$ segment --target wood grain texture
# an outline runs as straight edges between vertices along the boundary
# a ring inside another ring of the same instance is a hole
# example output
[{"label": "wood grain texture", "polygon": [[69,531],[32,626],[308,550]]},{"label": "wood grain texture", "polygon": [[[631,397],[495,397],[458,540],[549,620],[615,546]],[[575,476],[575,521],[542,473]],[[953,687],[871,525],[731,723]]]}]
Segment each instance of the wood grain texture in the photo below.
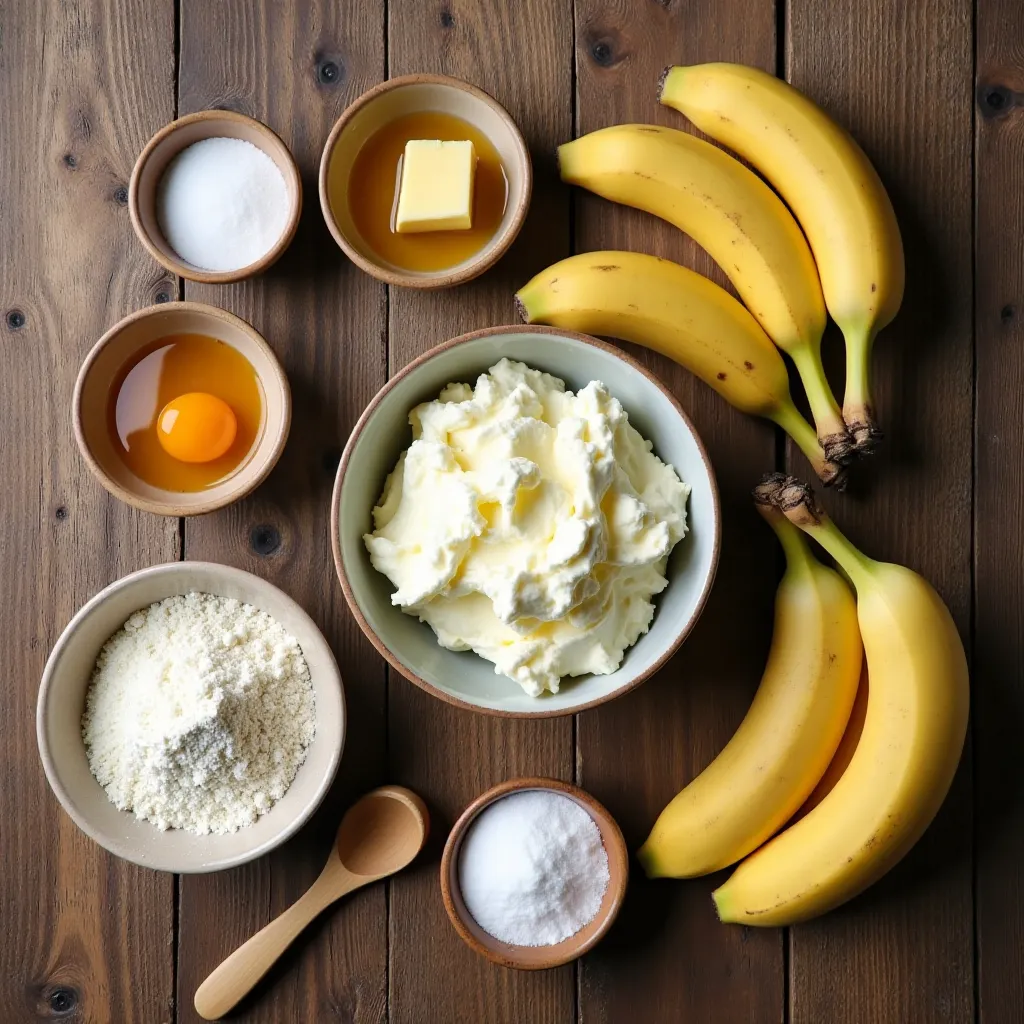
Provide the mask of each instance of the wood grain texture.
[{"label": "wood grain texture", "polygon": [[174,287],[134,240],[123,193],[136,153],[173,110],[173,3],[122,0],[95,4],[8,3],[0,13],[0,260],[0,474],[4,487],[0,550],[6,569],[0,613],[0,659],[5,668],[0,822],[5,868],[0,884],[0,1020],[15,1022],[55,1019],[146,1024],[172,1020],[173,880],[112,858],[75,828],[46,786],[36,747],[34,724],[38,683],[48,651],[77,608],[102,587],[131,570],[177,557],[177,522],[135,512],[107,495],[85,467],[72,436],[69,405],[79,363],[105,329],[132,309],[152,303],[155,293]]},{"label": "wood grain texture", "polygon": [[[185,557],[232,563],[269,579],[297,599],[320,625],[336,653],[345,684],[349,727],[338,780],[312,823],[280,851],[247,867],[210,876],[183,878],[180,883],[179,1021],[197,1020],[191,1001],[197,985],[222,958],[296,899],[318,875],[346,805],[385,777],[384,668],[348,614],[333,568],[328,529],[330,497],[339,454],[355,419],[385,379],[384,288],[349,265],[330,238],[318,207],[316,180],[321,150],[332,125],[347,104],[382,77],[384,66],[383,4],[376,0],[341,5],[324,0],[296,3],[185,0],[181,5],[179,112],[215,107],[233,108],[268,123],[292,150],[303,178],[304,208],[298,235],[283,259],[260,279],[222,288],[187,284],[186,297],[222,305],[251,322],[275,349],[292,383],[294,413],[289,444],[271,477],[251,498],[219,513],[186,523]],[[234,1020],[380,1022],[386,1015],[386,902],[383,884],[351,896],[309,929],[243,1004]]]},{"label": "wood grain texture", "polygon": [[[776,9],[771,0],[345,0],[37,0],[0,0],[0,469],[5,486],[0,550],[8,570],[0,615],[0,658],[6,666],[0,828],[7,870],[0,884],[0,1021],[150,1024],[194,1021],[194,988],[225,955],[294,900],[316,876],[345,806],[379,781],[402,781],[427,797],[435,822],[430,848],[408,873],[349,898],[314,924],[231,1019],[242,1021],[579,1024],[790,1021],[794,1024],[1016,1024],[1024,1018],[1024,807],[1016,739],[1024,723],[1023,488],[1019,466],[1024,437],[1024,197],[1024,13],[1018,0],[976,0],[976,40],[970,0],[785,0],[786,75],[854,131],[890,187],[907,246],[908,286],[904,309],[876,346],[876,397],[887,442],[844,496],[825,496],[840,526],[869,552],[921,570],[947,599],[965,636],[973,615],[973,746],[936,825],[890,877],[844,909],[788,933],[728,928],[716,922],[709,895],[717,880],[647,883],[635,868],[623,914],[609,937],[577,967],[530,975],[494,968],[465,947],[445,918],[436,875],[441,843],[458,812],[486,786],[518,774],[541,773],[578,781],[608,806],[635,849],[665,802],[711,760],[738,725],[763,670],[779,556],[747,493],[776,457],[773,429],[737,413],[666,359],[631,350],[674,388],[709,447],[724,499],[723,559],[711,601],[692,637],[662,674],[619,702],[569,721],[500,721],[454,709],[392,677],[351,620],[333,574],[327,524],[333,472],[350,427],[390,371],[453,334],[515,319],[511,293],[537,270],[572,251],[616,246],[664,254],[726,283],[700,249],[656,219],[566,190],[557,182],[553,146],[571,136],[626,119],[686,126],[656,101],[656,78],[664,64],[727,58],[776,69]],[[338,781],[320,813],[284,850],[240,870],[177,881],[110,858],[67,819],[45,785],[32,730],[38,681],[48,651],[75,610],[101,587],[134,568],[179,557],[179,523],[135,512],[106,495],[84,467],[70,431],[70,395],[79,364],[95,339],[126,312],[178,295],[179,284],[150,260],[132,234],[122,189],[145,141],[176,114],[221,105],[264,119],[292,147],[304,175],[305,209],[297,240],[265,278],[226,288],[187,285],[185,295],[234,310],[264,334],[288,370],[296,406],[290,443],[271,479],[243,504],[186,524],[184,556],[232,563],[271,579],[303,603],[326,631],[344,674],[351,728]],[[532,146],[537,186],[528,225],[509,255],[481,280],[448,293],[387,292],[344,260],[321,223],[315,176],[323,140],[344,106],[383,77],[423,70],[455,74],[486,88],[511,110]],[[828,363],[841,366],[840,338],[829,334]],[[971,146],[978,204],[972,237]],[[805,476],[803,458],[788,446],[787,459]],[[977,945],[972,949],[972,869]]]},{"label": "wood grain texture", "polygon": [[[947,601],[966,641],[970,624],[971,580],[972,360],[971,211],[971,3],[967,0],[870,0],[789,0],[786,45],[786,76],[850,129],[873,160],[892,197],[906,249],[907,287],[902,312],[878,338],[873,366],[878,413],[887,435],[881,453],[862,467],[846,495],[828,495],[826,502],[840,527],[870,555],[909,565],[930,580]],[[865,1021],[962,1022],[973,1020],[970,753],[966,753],[954,788],[935,824],[905,861],[865,895],[831,915],[791,930],[790,1012],[794,1024]]]},{"label": "wood grain texture", "polygon": [[[521,235],[505,258],[482,278],[454,290],[427,294],[391,288],[389,351],[392,372],[438,342],[471,329],[516,321],[511,297],[517,287],[539,269],[569,252],[569,202],[555,175],[553,155],[554,145],[571,134],[572,0],[522,0],[514,5],[495,0],[391,0],[389,7],[389,73],[392,77],[417,71],[438,72],[465,79],[485,89],[511,112],[531,148],[536,183],[530,213]],[[494,966],[469,950],[447,920],[440,896],[436,855],[390,884],[390,1021],[394,1024],[454,1024],[458,1022],[507,1021],[560,1024],[574,1017],[574,977],[571,965],[547,972],[523,973]],[[393,778],[422,794],[433,812],[435,855],[459,812],[484,789],[513,776],[542,775],[572,779],[572,728],[570,718],[533,722],[496,719],[449,707],[392,673],[389,688],[389,759]]]},{"label": "wood grain texture", "polygon": [[[779,555],[773,536],[754,511],[749,492],[775,461],[775,435],[770,425],[735,411],[701,382],[663,357],[636,349],[634,353],[674,390],[707,445],[721,490],[723,525],[721,560],[715,588],[692,637],[660,674],[623,699],[578,716],[578,781],[616,815],[633,850],[640,846],[662,807],[718,754],[744,716],[765,665]],[[782,1015],[784,983],[782,932],[723,927],[717,920],[710,897],[716,879],[648,882],[636,865],[620,920],[607,939],[580,964],[580,1010],[585,1024],[614,1024],[625,1019],[649,1022],[776,1022]],[[659,74],[666,65],[724,59],[775,68],[774,4],[741,0],[679,4],[576,0],[577,130],[581,134],[618,122],[651,122],[687,128],[683,117],[657,103]],[[691,240],[658,219],[581,193],[576,197],[575,251],[617,247],[670,257],[726,285],[726,278]]]},{"label": "wood grain texture", "polygon": [[1020,170],[1024,164],[1024,7],[1015,0],[979,0],[976,13],[975,204],[976,356],[974,697],[976,857],[975,874],[979,1024],[1012,1024],[1024,1019],[1024,791],[1020,766],[1020,734],[1024,724],[1024,589],[1019,569],[1024,563],[1024,478],[1019,471],[1024,443],[1024,332],[1024,194]]}]

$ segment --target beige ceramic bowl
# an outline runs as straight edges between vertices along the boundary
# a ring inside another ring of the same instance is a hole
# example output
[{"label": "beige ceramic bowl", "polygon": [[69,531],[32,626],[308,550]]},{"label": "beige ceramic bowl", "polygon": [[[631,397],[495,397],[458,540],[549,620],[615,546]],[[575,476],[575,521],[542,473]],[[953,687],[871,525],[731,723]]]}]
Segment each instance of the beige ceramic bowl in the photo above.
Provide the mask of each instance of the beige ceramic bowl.
[{"label": "beige ceramic bowl", "polygon": [[[485,329],[444,343],[407,365],[376,395],[356,425],[345,448],[336,479],[332,510],[332,539],[335,564],[348,604],[367,637],[396,670],[435,696],[470,710],[510,717],[543,717],[571,714],[602,704],[632,690],[664,665],[688,635],[701,614],[716,573],[720,539],[720,518],[717,488],[708,456],[694,427],[672,394],[647,370],[617,348],[584,335],[548,327],[513,326]],[[470,651],[456,652],[440,647],[430,627],[391,605],[392,583],[372,566],[362,538],[372,527],[371,513],[382,492],[385,479],[412,438],[408,412],[421,402],[435,399],[450,382],[471,382],[504,356],[561,378],[573,392],[595,379],[603,381],[624,407],[632,424],[653,444],[656,455],[673,466],[691,489],[687,508],[689,532],[673,551],[667,566],[668,587],[655,599],[656,611],[649,631],[630,648],[615,673],[563,679],[559,692],[531,698],[516,682],[495,673],[492,664]]]},{"label": "beige ceramic bowl", "polygon": [[[532,169],[527,145],[509,113],[488,94],[464,81],[440,75],[418,74],[388,80],[358,98],[342,115],[333,128],[324,149],[319,173],[319,194],[325,221],[338,244],[363,271],[389,284],[424,289],[452,287],[478,276],[492,266],[508,249],[525,221],[532,189]],[[356,228],[347,204],[332,205],[327,191],[330,176],[346,184],[357,155],[364,143],[384,125],[417,110],[448,113],[474,125],[491,141],[500,156],[508,182],[508,194],[504,216],[493,238],[479,251],[460,264],[439,271],[413,272],[386,262],[368,246]]]},{"label": "beige ceramic bowl", "polygon": [[[302,206],[302,186],[298,168],[288,148],[268,126],[247,116],[229,110],[206,110],[187,115],[166,125],[148,143],[137,160],[129,183],[129,211],[133,227],[140,240],[155,260],[171,273],[194,281],[217,284],[242,280],[260,274],[272,265],[288,247],[298,227]],[[171,248],[160,227],[156,211],[156,198],[161,177],[171,160],[182,150],[199,141],[216,137],[241,139],[258,147],[272,159],[284,177],[288,191],[289,211],[285,228],[274,247],[258,260],[244,267],[226,271],[207,271],[185,261]]]},{"label": "beige ceramic bowl", "polygon": [[[170,302],[149,307],[126,317],[107,332],[91,350],[78,374],[73,399],[73,422],[77,443],[90,469],[111,494],[144,511],[171,516],[189,516],[205,513],[232,503],[252,491],[263,481],[276,463],[286,443],[291,421],[291,399],[288,381],[272,350],[258,332],[243,320],[222,309],[195,302]],[[108,419],[113,381],[135,352],[160,338],[179,333],[199,333],[222,341],[239,351],[254,367],[261,386],[264,406],[263,421],[249,457],[232,475],[212,487],[198,492],[178,492],[155,487],[136,476],[124,462],[111,439]]]},{"label": "beige ceramic bowl", "polygon": [[[522,778],[507,781],[488,790],[469,805],[452,828],[443,852],[440,875],[443,900],[449,916],[458,933],[476,952],[505,967],[529,970],[553,968],[576,959],[595,946],[609,930],[619,911],[627,888],[629,869],[629,856],[621,830],[607,810],[595,799],[583,790],[558,780],[542,778]],[[491,804],[511,794],[538,790],[552,791],[572,799],[584,809],[597,824],[607,854],[610,878],[601,906],[593,920],[577,933],[557,944],[545,946],[519,946],[504,942],[485,932],[473,918],[465,905],[459,885],[459,859],[463,840],[476,817]]]},{"label": "beige ceramic bowl", "polygon": [[[47,780],[66,811],[82,830],[111,853],[145,867],[180,873],[210,872],[248,862],[277,847],[301,827],[324,798],[336,774],[347,729],[341,677],[333,653],[316,625],[297,603],[272,584],[238,569],[218,564],[186,561],[154,566],[126,576],[99,592],[75,615],[54,646],[44,670],[37,705],[37,740]],[[81,732],[85,698],[95,661],[103,644],[136,611],[162,599],[195,591],[242,600],[272,615],[298,641],[309,668],[316,701],[316,733],[305,760],[285,796],[252,825],[230,834],[201,836],[178,830],[164,831],[115,807],[90,771]]]}]

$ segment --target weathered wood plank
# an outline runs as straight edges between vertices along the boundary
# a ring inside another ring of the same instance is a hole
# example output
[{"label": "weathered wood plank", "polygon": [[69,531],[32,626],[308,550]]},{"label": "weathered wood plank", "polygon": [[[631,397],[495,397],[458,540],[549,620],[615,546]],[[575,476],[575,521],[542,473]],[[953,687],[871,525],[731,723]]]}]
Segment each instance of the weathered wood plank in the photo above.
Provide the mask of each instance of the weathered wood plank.
[{"label": "weathered wood plank", "polygon": [[[886,439],[879,455],[862,469],[848,494],[827,499],[839,525],[872,556],[898,561],[923,573],[947,600],[966,639],[970,622],[971,576],[970,558],[972,433],[971,220],[971,3],[967,0],[840,2],[821,0],[791,0],[788,9],[786,76],[850,129],[875,163],[892,196],[903,235],[907,262],[907,294],[899,317],[879,336],[874,361],[877,404]],[[973,1020],[970,756],[967,752],[953,791],[934,826],[912,853],[885,880],[849,906],[791,932],[791,1019],[795,1023],[874,1021],[956,1022]]]},{"label": "weathered wood plank", "polygon": [[5,724],[0,811],[5,867],[0,886],[0,1020],[53,1019],[61,1009],[73,1020],[146,1024],[171,1020],[173,880],[110,857],[75,827],[49,792],[40,766],[33,727],[38,682],[48,651],[78,607],[105,585],[131,570],[177,557],[177,522],[136,513],[106,494],[81,460],[71,431],[70,400],[79,365],[93,343],[116,320],[174,286],[133,239],[124,192],[136,153],[174,110],[173,3],[113,0],[102,4],[7,4],[0,16],[0,289],[0,470],[5,492],[0,551],[7,569],[0,618],[0,660],[7,670],[3,706]]},{"label": "weathered wood plank", "polygon": [[976,361],[974,698],[976,863],[975,874],[979,1018],[980,1024],[1009,1024],[1024,1019],[1024,808],[1020,786],[1019,736],[1024,717],[1024,591],[1020,569],[1024,562],[1024,479],[1020,472],[1024,432],[1024,259],[1024,194],[1021,176],[1024,157],[1024,8],[1017,0],[978,0],[976,17],[975,200]]},{"label": "weathered wood plank", "polygon": [[[662,807],[719,752],[742,718],[758,683],[767,653],[778,558],[776,541],[754,512],[749,493],[762,474],[774,467],[775,441],[771,427],[734,411],[703,384],[663,357],[634,350],[674,390],[707,444],[720,486],[724,521],[721,560],[715,588],[695,633],[665,670],[634,693],[601,709],[581,714],[578,721],[578,767],[580,783],[604,802],[620,821],[632,848],[639,847]],[[614,932],[580,966],[580,1006],[583,1023],[707,1021],[776,1022],[782,1015],[784,978],[782,932],[746,932],[719,924],[709,896],[716,879],[648,882],[635,867],[626,907]],[[681,5],[577,0],[578,130],[580,134],[614,123],[637,121],[689,127],[681,116],[657,104],[657,78],[665,65],[727,59],[775,68],[775,11],[772,2],[700,2]],[[725,283],[724,276],[692,241],[657,219],[581,193],[576,200],[575,251],[620,247],[667,256]]]},{"label": "weathered wood plank", "polygon": [[[186,523],[185,557],[229,562],[270,579],[301,602],[322,627],[338,657],[344,679],[350,726],[338,781],[312,823],[281,851],[240,870],[180,880],[179,1020],[196,1020],[191,999],[202,978],[232,949],[298,897],[319,872],[345,806],[359,793],[384,780],[384,668],[349,616],[333,570],[328,527],[330,497],[338,456],[353,422],[385,379],[384,290],[346,261],[327,232],[319,207],[316,182],[320,155],[331,126],[348,102],[381,79],[384,68],[383,4],[375,0],[340,5],[321,0],[289,5],[241,0],[215,4],[186,0],[181,5],[179,111],[228,106],[265,121],[286,140],[299,164],[304,184],[304,212],[298,236],[279,264],[261,279],[226,288],[186,286],[186,297],[222,305],[252,322],[276,351],[292,382],[294,412],[290,441],[274,474],[252,497],[224,512]],[[383,886],[374,886],[331,911],[304,936],[243,1009],[239,1019],[269,1021],[380,1021],[386,1014],[386,902]]]},{"label": "weathered wood plank", "polygon": [[[512,113],[531,146],[536,179],[529,221],[511,252],[482,279],[452,291],[425,294],[391,288],[389,351],[392,371],[445,338],[480,327],[516,321],[511,298],[515,288],[539,268],[569,252],[569,200],[555,182],[552,148],[571,133],[572,14],[569,0],[525,0],[513,5],[495,0],[425,4],[417,0],[389,0],[389,74],[393,76],[423,70],[465,78],[494,95]],[[390,1021],[420,1024],[425,1021],[522,1021],[556,1024],[572,1019],[574,1000],[573,969],[524,974],[494,967],[468,949],[448,922],[439,895],[436,858],[391,883]],[[393,777],[422,793],[435,813],[435,843],[440,844],[461,808],[488,786],[515,775],[536,774],[572,778],[572,732],[570,719],[529,722],[500,720],[453,709],[391,672],[389,691],[389,759]]]}]

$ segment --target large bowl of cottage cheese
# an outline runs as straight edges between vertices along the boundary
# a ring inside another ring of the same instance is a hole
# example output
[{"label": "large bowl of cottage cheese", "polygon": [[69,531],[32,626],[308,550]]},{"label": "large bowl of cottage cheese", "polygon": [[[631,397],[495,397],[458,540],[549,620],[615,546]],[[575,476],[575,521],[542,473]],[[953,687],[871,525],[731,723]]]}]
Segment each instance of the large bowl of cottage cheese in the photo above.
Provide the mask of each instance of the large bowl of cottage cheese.
[{"label": "large bowl of cottage cheese", "polygon": [[396,670],[435,696],[476,711],[525,717],[568,714],[605,702],[632,689],[660,668],[688,635],[703,609],[715,575],[720,539],[719,497],[707,454],[693,426],[669,391],[646,370],[615,347],[585,336],[548,327],[502,327],[473,333],[438,346],[403,369],[375,397],[354,429],[340,463],[334,490],[331,532],[336,567],[348,604],[367,637]]}]

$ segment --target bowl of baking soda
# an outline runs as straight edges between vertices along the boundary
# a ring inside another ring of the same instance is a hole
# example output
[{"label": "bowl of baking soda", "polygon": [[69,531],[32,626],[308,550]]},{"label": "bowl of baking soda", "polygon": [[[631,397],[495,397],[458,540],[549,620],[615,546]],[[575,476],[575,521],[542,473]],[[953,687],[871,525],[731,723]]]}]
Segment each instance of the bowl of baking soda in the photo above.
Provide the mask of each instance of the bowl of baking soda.
[{"label": "bowl of baking soda", "polygon": [[460,816],[446,842],[441,865],[441,888],[446,909],[457,932],[474,950],[502,966],[527,970],[552,968],[574,960],[592,948],[608,932],[623,902],[628,879],[629,859],[622,831],[606,809],[585,791],[556,779],[522,778],[501,783],[479,796]]},{"label": "bowl of baking soda", "polygon": [[248,862],[283,843],[307,821],[324,797],[336,774],[344,739],[346,718],[341,678],[332,651],[315,623],[294,600],[265,580],[223,564],[184,561],[154,566],[120,579],[92,598],[73,618],[56,643],[44,669],[37,705],[37,737],[44,770],[55,795],[78,826],[111,853],[143,866],[176,873],[209,872]]},{"label": "bowl of baking soda", "polygon": [[286,250],[297,229],[302,207],[301,179],[295,161],[284,142],[265,124],[230,110],[206,110],[184,116],[161,129],[144,148],[133,169],[129,189],[129,210],[135,233],[156,261],[173,274],[202,283],[227,283],[255,276],[270,267]]}]

